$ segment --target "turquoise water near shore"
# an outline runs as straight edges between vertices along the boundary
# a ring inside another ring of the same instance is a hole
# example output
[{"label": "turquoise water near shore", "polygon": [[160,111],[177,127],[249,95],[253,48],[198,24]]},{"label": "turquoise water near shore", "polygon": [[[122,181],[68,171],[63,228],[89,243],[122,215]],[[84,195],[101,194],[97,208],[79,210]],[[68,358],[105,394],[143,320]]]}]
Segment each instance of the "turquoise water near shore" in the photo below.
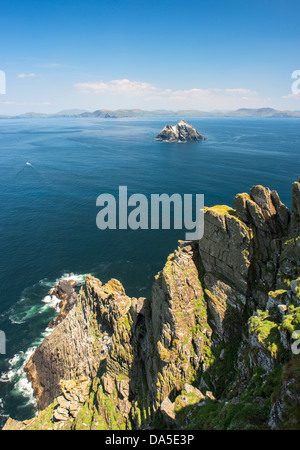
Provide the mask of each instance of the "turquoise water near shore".
[{"label": "turquoise water near shore", "polygon": [[50,331],[46,326],[56,313],[57,301],[49,297],[49,290],[60,279],[72,273],[80,287],[86,273],[92,273],[104,282],[113,277],[122,282],[129,296],[149,296],[154,275],[163,267],[167,255],[175,249],[178,239],[184,239],[185,230],[99,230],[96,225],[96,198],[103,193],[111,193],[117,197],[119,185],[128,186],[128,194],[141,193],[148,197],[154,193],[204,194],[205,205],[224,204],[233,205],[233,198],[237,192],[248,192],[252,185],[261,184],[277,190],[283,202],[291,207],[291,183],[299,178],[300,142],[300,121],[295,119],[215,118],[187,118],[207,140],[188,144],[158,142],[154,138],[166,123],[176,124],[179,118],[128,119],[66,118],[54,119],[4,119],[0,121],[0,197],[1,203],[0,226],[1,233],[0,248],[0,329],[6,333],[6,355],[0,355],[0,427],[8,415],[19,420],[30,417],[35,411],[31,388],[26,379],[23,369],[24,364],[34,349]]}]

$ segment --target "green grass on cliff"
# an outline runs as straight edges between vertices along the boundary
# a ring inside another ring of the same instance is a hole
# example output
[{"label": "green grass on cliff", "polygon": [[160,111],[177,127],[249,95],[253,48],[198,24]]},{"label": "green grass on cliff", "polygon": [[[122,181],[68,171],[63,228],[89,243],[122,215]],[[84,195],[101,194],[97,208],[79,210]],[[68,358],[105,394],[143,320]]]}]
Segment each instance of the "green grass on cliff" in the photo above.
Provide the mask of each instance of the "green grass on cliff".
[{"label": "green grass on cliff", "polygon": [[207,401],[205,406],[199,406],[191,413],[190,411],[190,424],[185,429],[214,430],[244,430],[267,429],[267,422],[269,415],[269,408],[264,405],[239,402],[235,403],[222,402],[216,403],[212,401]]},{"label": "green grass on cliff", "polygon": [[180,402],[175,403],[177,407],[176,410],[179,422],[184,429],[211,430],[261,430],[268,429],[268,423],[272,402],[276,400],[279,394],[282,374],[282,366],[277,366],[269,374],[265,374],[263,370],[259,368],[255,368],[253,375],[240,396],[218,402],[214,402],[210,400],[205,400],[205,405],[202,402],[193,404],[180,408]]},{"label": "green grass on cliff", "polygon": [[292,335],[294,331],[300,330],[300,306],[298,307],[294,307],[294,305],[290,305],[288,309],[288,314],[286,314],[282,323],[280,327],[281,329],[286,330]]},{"label": "green grass on cliff", "polygon": [[276,358],[278,354],[280,343],[280,336],[278,326],[273,320],[269,320],[270,316],[269,311],[264,311],[258,310],[258,316],[252,316],[249,321],[249,334],[256,334],[258,341],[262,343],[271,353],[272,357]]}]

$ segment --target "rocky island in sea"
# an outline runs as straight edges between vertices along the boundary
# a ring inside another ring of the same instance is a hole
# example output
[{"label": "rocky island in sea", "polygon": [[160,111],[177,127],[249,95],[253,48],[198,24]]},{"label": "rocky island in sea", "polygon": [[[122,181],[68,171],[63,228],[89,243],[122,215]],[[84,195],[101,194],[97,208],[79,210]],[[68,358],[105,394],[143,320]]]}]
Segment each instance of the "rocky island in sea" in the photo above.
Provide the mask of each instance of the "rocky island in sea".
[{"label": "rocky island in sea", "polygon": [[160,133],[156,137],[155,139],[170,142],[181,142],[196,141],[200,141],[204,139],[192,125],[188,124],[185,120],[181,120],[178,124],[174,126],[170,125],[166,125]]},{"label": "rocky island in sea", "polygon": [[38,415],[25,421],[7,420],[4,429],[126,430],[133,429],[300,429],[300,345],[298,340],[300,325],[300,182],[294,182],[292,186],[292,204],[291,211],[281,202],[278,193],[260,185],[253,186],[249,193],[237,194],[234,199],[235,209],[225,205],[205,208],[204,237],[198,241],[179,241],[179,246],[168,258],[164,267],[154,278],[151,298],[135,298],[127,295],[121,283],[114,278],[104,284],[89,274],[79,293],[75,293],[72,285],[61,284],[52,291],[62,299],[64,314],[54,324],[54,328],[32,355],[25,369],[37,400]]}]

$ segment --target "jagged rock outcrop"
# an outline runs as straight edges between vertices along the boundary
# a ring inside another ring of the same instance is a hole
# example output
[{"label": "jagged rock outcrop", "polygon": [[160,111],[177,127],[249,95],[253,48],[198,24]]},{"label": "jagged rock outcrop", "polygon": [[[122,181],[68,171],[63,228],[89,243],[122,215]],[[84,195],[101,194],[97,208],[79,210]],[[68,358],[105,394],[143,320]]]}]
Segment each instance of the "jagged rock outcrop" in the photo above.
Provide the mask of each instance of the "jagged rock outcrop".
[{"label": "jagged rock outcrop", "polygon": [[[118,280],[111,280],[104,285],[94,277],[88,275],[72,309],[34,353],[26,369],[31,378],[40,411],[37,417],[25,422],[8,421],[3,429],[121,429],[159,427],[201,429],[300,429],[300,404],[299,391],[300,369],[296,330],[300,330],[300,183],[294,182],[292,192],[292,212],[280,201],[277,192],[261,186],[254,186],[248,194],[238,194],[234,200],[235,209],[222,205],[205,208],[204,237],[198,242],[179,242],[179,247],[169,257],[163,269],[155,278],[150,298],[129,298]],[[83,396],[79,396],[70,389],[72,385],[78,391],[82,385]]]},{"label": "jagged rock outcrop", "polygon": [[94,376],[98,367],[102,349],[104,344],[97,334],[98,326],[94,317],[93,300],[88,294],[89,285],[88,280],[85,286],[81,291],[80,301],[73,305],[73,307],[63,320],[59,322],[50,335],[47,336],[42,343],[35,351],[25,367],[25,371],[29,380],[31,382],[37,402],[38,409],[43,409],[51,403],[57,395],[61,393],[60,381],[63,379],[76,379],[82,376]]},{"label": "jagged rock outcrop", "polygon": [[53,328],[57,325],[66,317],[69,312],[73,307],[77,300],[77,295],[74,289],[76,285],[76,281],[71,279],[67,280],[64,279],[59,281],[59,282],[49,293],[51,297],[56,296],[60,301],[59,306],[58,304],[59,309],[59,313],[55,320],[51,321],[48,325],[49,327]]},{"label": "jagged rock outcrop", "polygon": [[181,142],[196,141],[200,141],[204,139],[193,126],[189,124],[186,121],[182,120],[175,126],[170,125],[166,125],[160,133],[156,137],[156,139],[171,142]]}]

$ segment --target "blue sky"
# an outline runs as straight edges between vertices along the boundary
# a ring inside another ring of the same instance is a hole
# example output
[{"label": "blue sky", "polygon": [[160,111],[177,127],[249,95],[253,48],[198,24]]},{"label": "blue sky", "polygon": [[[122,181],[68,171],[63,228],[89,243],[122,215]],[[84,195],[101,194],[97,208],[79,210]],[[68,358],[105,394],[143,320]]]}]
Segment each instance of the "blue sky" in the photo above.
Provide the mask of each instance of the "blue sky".
[{"label": "blue sky", "polygon": [[0,69],[6,73],[6,95],[0,95],[0,114],[15,114],[31,111],[52,113],[63,109],[77,108],[90,110],[126,108],[159,109],[193,109],[206,110],[269,106],[280,109],[300,110],[300,96],[292,92],[292,72],[300,69],[300,29],[299,25],[300,7],[299,1],[290,0],[256,1],[240,0],[180,1],[174,0],[152,1],[52,0],[15,0],[1,4],[0,27]]}]

